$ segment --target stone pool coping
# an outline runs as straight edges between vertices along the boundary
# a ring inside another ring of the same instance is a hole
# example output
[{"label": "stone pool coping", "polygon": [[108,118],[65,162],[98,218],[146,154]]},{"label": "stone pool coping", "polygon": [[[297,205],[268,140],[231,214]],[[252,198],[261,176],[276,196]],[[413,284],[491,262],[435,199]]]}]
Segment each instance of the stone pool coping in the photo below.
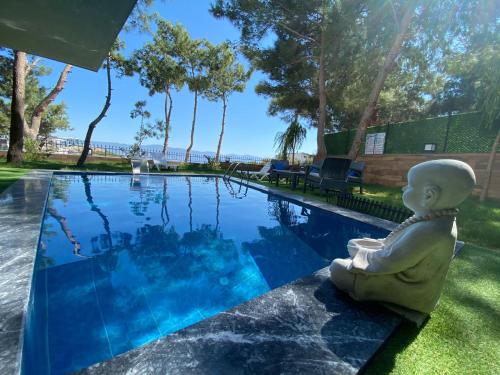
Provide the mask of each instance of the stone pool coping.
[{"label": "stone pool coping", "polygon": [[[153,342],[93,366],[82,372],[91,374],[112,373],[121,374],[125,370],[146,371],[150,373],[207,373],[205,366],[212,366],[208,372],[220,373],[294,371],[299,368],[309,372],[356,373],[361,369],[401,322],[401,318],[377,305],[358,304],[336,291],[328,280],[326,268],[312,275],[285,285],[248,302]],[[54,174],[80,174],[80,171],[33,170],[29,172],[0,194],[0,278],[0,374],[18,374],[20,370],[24,321],[27,310],[35,256],[51,179]],[[391,231],[397,224],[342,208],[308,199],[300,195],[232,177],[231,181],[311,207],[315,207],[376,226]],[[149,175],[210,177],[223,177],[218,174],[164,173],[149,173]],[[267,356],[275,349],[291,361],[270,366],[273,359]],[[375,338],[365,337],[357,332],[363,323]],[[88,174],[121,175],[132,175],[132,173],[87,171]],[[183,354],[196,352],[196,358],[184,356],[184,363],[180,359]],[[231,351],[228,367],[224,368],[227,350]],[[252,355],[249,363],[243,364],[245,353]],[[353,346],[350,351],[345,348],[346,338]],[[304,305],[307,311],[293,315]],[[353,316],[358,316],[357,325],[353,326]],[[287,363],[293,363],[295,367],[286,369]],[[353,349],[362,355],[353,357]],[[260,336],[253,331],[260,326]],[[18,244],[17,248],[9,248],[9,244]],[[346,326],[355,332],[345,332]],[[199,343],[194,346],[188,346],[191,342]],[[297,358],[305,358],[302,363]],[[302,298],[304,303],[297,303]],[[321,328],[328,325],[328,329]]]},{"label": "stone pool coping", "polygon": [[142,346],[91,366],[75,373],[83,375],[134,374],[212,374],[216,375],[271,374],[356,374],[365,366],[401,322],[402,318],[376,304],[363,304],[356,302],[337,290],[330,281],[328,268],[324,268],[310,276],[294,281],[240,305]]},{"label": "stone pool coping", "polygon": [[[0,374],[18,374],[20,370],[20,364],[23,340],[23,332],[25,316],[27,309],[35,256],[48,192],[53,171],[35,170],[28,173],[15,182],[0,194],[0,341]],[[11,246],[16,243],[16,247]]]}]

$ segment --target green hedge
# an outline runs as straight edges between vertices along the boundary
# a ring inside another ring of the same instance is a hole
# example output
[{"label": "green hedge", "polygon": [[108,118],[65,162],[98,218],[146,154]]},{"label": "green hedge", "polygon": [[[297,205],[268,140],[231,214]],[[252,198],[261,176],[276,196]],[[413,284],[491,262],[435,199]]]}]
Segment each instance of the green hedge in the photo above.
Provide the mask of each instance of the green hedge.
[{"label": "green hedge", "polygon": [[[405,154],[424,153],[424,146],[427,142],[436,144],[436,153],[476,153],[489,152],[495,137],[495,131],[481,128],[480,121],[481,115],[477,112],[463,114],[427,119],[369,127],[367,133],[386,132],[385,154]],[[339,155],[346,154],[350,149],[355,132],[354,130],[325,135],[325,142],[329,155]],[[360,153],[364,153],[364,144]]]}]

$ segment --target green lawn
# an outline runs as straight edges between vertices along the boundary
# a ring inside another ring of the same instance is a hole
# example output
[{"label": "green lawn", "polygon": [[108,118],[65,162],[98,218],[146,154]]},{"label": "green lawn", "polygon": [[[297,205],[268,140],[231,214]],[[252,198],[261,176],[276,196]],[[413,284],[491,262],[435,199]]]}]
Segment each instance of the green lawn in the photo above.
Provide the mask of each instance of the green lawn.
[{"label": "green lawn", "polygon": [[[129,163],[119,159],[115,162],[106,161],[100,162],[88,162],[81,168],[76,168],[75,163],[73,162],[44,160],[36,161],[23,161],[20,167],[23,169],[41,169],[64,170],[73,170],[96,171],[128,172],[131,172],[131,167]],[[4,158],[0,158],[0,171],[8,166]],[[11,168],[15,170],[15,167]]]},{"label": "green lawn", "polygon": [[[489,201],[483,204],[473,197],[463,203],[457,220],[459,228],[459,238],[467,243],[459,255],[452,263],[439,305],[425,325],[420,329],[409,323],[404,323],[387,342],[385,346],[373,359],[366,369],[366,374],[500,374],[499,360],[500,354],[500,201]],[[4,161],[0,161],[0,191],[32,168],[73,169],[70,164],[49,162],[23,163],[22,168],[15,168],[7,166]],[[395,205],[401,205],[401,189],[368,185],[364,196]],[[127,163],[90,163],[84,170],[123,171],[131,171]],[[316,192],[306,194],[310,199],[325,200]],[[202,173],[208,170],[189,170],[195,173]],[[295,193],[301,193],[301,189],[297,189]],[[290,191],[286,186],[280,188]]]},{"label": "green lawn", "polygon": [[29,169],[24,168],[10,167],[6,166],[3,162],[0,166],[0,193],[23,175],[29,171]]}]

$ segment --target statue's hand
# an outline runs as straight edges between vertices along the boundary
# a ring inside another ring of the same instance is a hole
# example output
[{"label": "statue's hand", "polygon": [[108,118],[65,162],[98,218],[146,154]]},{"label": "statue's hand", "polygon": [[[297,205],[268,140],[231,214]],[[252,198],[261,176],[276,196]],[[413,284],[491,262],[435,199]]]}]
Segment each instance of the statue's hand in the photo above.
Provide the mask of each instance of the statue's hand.
[{"label": "statue's hand", "polygon": [[363,238],[359,239],[352,239],[348,242],[347,247],[350,256],[355,257],[357,253],[361,248],[367,251],[377,251],[382,249],[384,245],[383,240],[374,239],[368,238]]}]

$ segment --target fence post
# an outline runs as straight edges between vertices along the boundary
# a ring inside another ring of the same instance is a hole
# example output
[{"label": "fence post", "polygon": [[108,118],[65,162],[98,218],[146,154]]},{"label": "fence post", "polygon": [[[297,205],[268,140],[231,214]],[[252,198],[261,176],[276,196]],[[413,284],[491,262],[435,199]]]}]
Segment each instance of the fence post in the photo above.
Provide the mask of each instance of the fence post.
[{"label": "fence post", "polygon": [[390,124],[391,123],[387,123],[386,127],[384,143],[384,149],[383,153],[385,154],[389,153],[387,151],[387,145],[389,136]]},{"label": "fence post", "polygon": [[347,135],[345,145],[345,154],[348,154],[350,150],[349,151],[350,136],[351,126],[350,124],[347,130]]},{"label": "fence post", "polygon": [[443,148],[443,153],[446,153],[447,151],[448,141],[450,125],[451,125],[451,117],[452,119],[451,111],[449,111],[448,114],[448,121],[447,121],[445,137]]}]

